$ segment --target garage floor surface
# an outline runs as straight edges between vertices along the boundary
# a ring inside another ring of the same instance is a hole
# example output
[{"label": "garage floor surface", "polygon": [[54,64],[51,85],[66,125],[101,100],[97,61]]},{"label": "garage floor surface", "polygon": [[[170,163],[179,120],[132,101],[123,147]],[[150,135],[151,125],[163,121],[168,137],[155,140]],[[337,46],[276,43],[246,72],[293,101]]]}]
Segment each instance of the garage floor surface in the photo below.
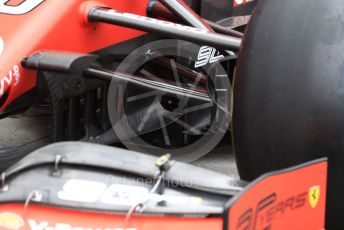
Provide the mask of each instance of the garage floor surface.
[{"label": "garage floor surface", "polygon": [[[15,147],[22,153],[28,153],[36,149],[49,143],[50,140],[49,135],[50,126],[49,125],[49,115],[36,109],[31,109],[22,114],[17,115],[1,120],[0,121],[0,146],[6,147],[7,146]],[[238,178],[238,175],[233,153],[232,148],[228,142],[222,144],[209,154],[193,163],[193,164]]]}]

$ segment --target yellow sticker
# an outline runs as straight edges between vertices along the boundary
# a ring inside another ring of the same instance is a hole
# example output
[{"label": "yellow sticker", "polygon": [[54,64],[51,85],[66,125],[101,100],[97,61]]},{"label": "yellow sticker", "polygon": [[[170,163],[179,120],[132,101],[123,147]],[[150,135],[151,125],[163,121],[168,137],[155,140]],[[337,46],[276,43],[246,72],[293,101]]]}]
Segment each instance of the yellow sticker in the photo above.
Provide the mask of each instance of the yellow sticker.
[{"label": "yellow sticker", "polygon": [[8,212],[4,212],[0,213],[0,227],[7,229],[14,230],[18,230],[24,226],[24,222],[23,218],[18,215],[14,213]]},{"label": "yellow sticker", "polygon": [[203,203],[203,199],[200,197],[192,197],[191,199],[191,203],[194,205],[201,205]]},{"label": "yellow sticker", "polygon": [[316,208],[320,198],[320,186],[314,186],[309,189],[309,203],[312,208]]},{"label": "yellow sticker", "polygon": [[170,158],[170,154],[167,154],[162,156],[156,161],[156,165],[160,167],[161,166],[162,166],[167,162],[168,162]]}]

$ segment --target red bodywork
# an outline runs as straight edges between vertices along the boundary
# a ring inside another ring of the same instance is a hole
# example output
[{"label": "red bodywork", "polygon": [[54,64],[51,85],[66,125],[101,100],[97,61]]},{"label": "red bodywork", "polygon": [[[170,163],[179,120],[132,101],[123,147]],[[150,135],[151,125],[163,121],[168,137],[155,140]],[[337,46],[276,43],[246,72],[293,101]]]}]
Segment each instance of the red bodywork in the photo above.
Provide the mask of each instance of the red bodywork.
[{"label": "red bodywork", "polygon": [[324,229],[325,223],[326,195],[327,167],[327,162],[319,162],[321,163],[311,164],[308,168],[304,168],[293,170],[288,170],[270,174],[259,179],[246,189],[239,198],[231,200],[228,205],[230,207],[228,212],[229,218],[228,229],[243,230],[262,230],[271,229],[286,230],[290,229],[297,230],[301,230]]},{"label": "red bodywork", "polygon": [[293,168],[285,171],[275,172],[262,177],[251,184],[240,194],[232,198],[227,205],[223,217],[212,217],[204,218],[200,217],[188,218],[183,217],[133,216],[128,223],[124,222],[127,216],[75,211],[59,208],[52,208],[34,205],[30,205],[25,209],[23,204],[6,204],[0,205],[0,229],[29,230],[42,230],[46,229],[57,230],[71,230],[75,229],[82,230],[120,230],[124,229],[137,230],[153,230],[170,229],[187,230],[191,229],[200,230],[261,230],[265,229],[276,230],[314,230],[324,229],[326,198],[327,161],[323,160]]},{"label": "red bodywork", "polygon": [[249,3],[255,1],[253,0],[234,0],[234,7],[236,7]]},{"label": "red bodywork", "polygon": [[[81,0],[55,1],[57,0],[38,0],[42,2],[27,13],[16,15],[8,14],[0,12],[0,36],[3,41],[3,53],[0,49],[0,112],[7,106],[17,98],[36,86],[36,71],[28,70],[21,67],[21,60],[39,50],[52,50],[67,51],[83,53],[89,53],[106,47],[118,43],[134,38],[143,34],[142,32],[120,27],[110,25],[100,24],[87,25],[84,17],[86,9],[92,5],[105,5],[122,11],[141,15],[145,15],[148,0],[123,0],[119,1],[109,0],[103,0],[100,2]],[[6,3],[0,2],[0,11],[4,4],[13,6],[14,8],[26,3],[37,2],[37,0],[26,0],[24,1],[11,0]]]}]

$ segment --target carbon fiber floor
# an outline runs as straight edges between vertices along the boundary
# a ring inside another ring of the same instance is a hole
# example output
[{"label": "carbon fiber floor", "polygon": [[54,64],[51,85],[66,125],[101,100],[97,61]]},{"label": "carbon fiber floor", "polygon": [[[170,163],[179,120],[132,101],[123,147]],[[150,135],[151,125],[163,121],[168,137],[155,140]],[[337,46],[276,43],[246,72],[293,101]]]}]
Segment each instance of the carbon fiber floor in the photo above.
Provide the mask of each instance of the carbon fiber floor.
[{"label": "carbon fiber floor", "polygon": [[[30,109],[23,114],[0,120],[0,146],[4,147],[9,146],[17,148],[21,153],[25,154],[49,143],[50,140],[49,135],[49,115],[37,109]],[[196,165],[236,177],[238,177],[237,170],[235,164],[234,157],[230,143],[224,142],[212,152],[208,155],[193,163]]]}]

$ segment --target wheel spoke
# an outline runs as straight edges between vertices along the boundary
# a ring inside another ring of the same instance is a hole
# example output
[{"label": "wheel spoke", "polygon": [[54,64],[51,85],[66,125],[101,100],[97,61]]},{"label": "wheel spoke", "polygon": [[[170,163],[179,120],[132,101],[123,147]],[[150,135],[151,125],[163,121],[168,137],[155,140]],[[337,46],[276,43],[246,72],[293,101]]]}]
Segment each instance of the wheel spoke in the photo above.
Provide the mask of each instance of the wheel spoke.
[{"label": "wheel spoke", "polygon": [[167,131],[165,122],[163,117],[159,114],[158,113],[158,117],[160,121],[160,123],[162,130],[166,146],[167,145],[171,145],[171,144],[168,133]]},{"label": "wheel spoke", "polygon": [[[203,75],[200,73],[198,73],[196,78],[194,82],[193,80],[192,86],[191,84],[190,88],[192,90],[197,88],[199,83],[202,79]],[[189,98],[186,98],[185,102],[184,102],[186,106],[187,102],[188,104]]]},{"label": "wheel spoke", "polygon": [[198,73],[196,78],[191,87],[192,89],[197,87],[199,83],[203,78],[204,76],[200,73]]},{"label": "wheel spoke", "polygon": [[179,74],[177,68],[176,63],[174,59],[170,59],[170,62],[172,69],[175,81],[177,86],[181,86],[181,84]]},{"label": "wheel spoke", "polygon": [[[186,130],[191,132],[197,135],[200,135],[201,133],[201,131],[200,131],[188,124],[178,118],[179,119],[175,119],[174,121],[176,123],[185,128]],[[175,118],[173,118],[169,115],[167,115],[168,118],[172,120],[174,119]]]},{"label": "wheel spoke", "polygon": [[191,107],[184,109],[183,113],[185,114],[198,111],[201,110],[209,108],[213,106],[213,105],[212,101],[211,103],[207,103]]},{"label": "wheel spoke", "polygon": [[[196,79],[195,75],[197,75],[201,74],[201,78],[200,81],[201,83],[205,83],[206,81],[206,77],[200,73],[197,72],[185,66],[180,64],[177,62],[175,62],[176,66],[177,72],[183,76],[194,81]],[[165,67],[170,67],[170,63],[169,59],[165,57],[162,57],[158,59],[154,59],[157,63]]]},{"label": "wheel spoke", "polygon": [[152,104],[148,109],[148,110],[140,123],[137,129],[140,132],[142,132],[143,129],[148,120],[151,116],[151,115],[155,109],[155,108],[156,107],[152,106],[156,101],[157,100],[158,100],[157,96],[156,98],[153,102]]},{"label": "wheel spoke", "polygon": [[139,95],[132,96],[127,98],[127,102],[131,102],[147,98],[153,96],[160,94],[160,91],[156,90],[156,91],[147,92]]},{"label": "wheel spoke", "polygon": [[159,78],[152,73],[145,69],[143,69],[139,72],[152,80],[158,81],[160,82],[164,82],[164,80],[160,78]]}]

